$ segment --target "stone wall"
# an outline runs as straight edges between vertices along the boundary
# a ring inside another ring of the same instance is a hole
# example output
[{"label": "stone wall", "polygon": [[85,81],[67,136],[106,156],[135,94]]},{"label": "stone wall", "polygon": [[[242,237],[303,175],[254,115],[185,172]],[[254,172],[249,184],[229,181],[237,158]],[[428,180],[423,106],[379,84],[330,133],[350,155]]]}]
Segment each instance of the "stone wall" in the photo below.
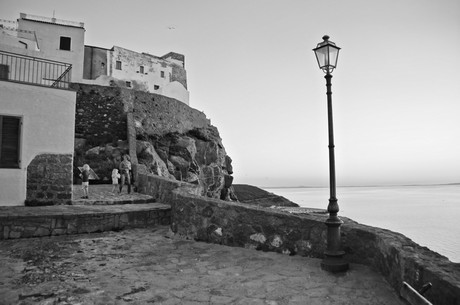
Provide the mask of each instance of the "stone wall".
[{"label": "stone wall", "polygon": [[342,218],[346,222],[342,226],[342,244],[346,254],[346,259],[352,262],[368,265],[382,274],[393,287],[399,292],[404,280],[418,291],[429,282],[434,286],[423,295],[435,305],[460,305],[460,264],[451,262],[445,257],[417,244],[402,234],[379,228],[362,225],[353,221]]},{"label": "stone wall", "polygon": [[277,209],[273,209],[233,202],[229,202],[192,195],[183,190],[175,191],[175,196],[171,203],[172,211],[172,230],[177,234],[192,239],[231,246],[235,246],[267,251],[272,251],[292,255],[299,255],[313,257],[320,257],[325,249],[326,227],[324,223],[326,216],[319,214],[312,214],[307,217],[297,217]]},{"label": "stone wall", "polygon": [[131,91],[134,96],[132,103],[134,117],[138,134],[159,135],[161,136],[170,133],[185,133],[191,130],[205,128],[210,125],[210,121],[203,112],[197,110],[177,100],[161,95],[139,91],[135,92]]},{"label": "stone wall", "polygon": [[[328,216],[309,211],[294,213],[290,213],[281,209],[267,208],[197,196],[190,193],[190,184],[169,183],[167,179],[151,176],[142,178],[148,180],[150,185],[155,187],[154,192],[162,202],[171,204],[172,212],[171,228],[177,234],[195,240],[226,245],[243,247],[266,251],[273,251],[286,254],[316,257],[322,257],[326,246],[326,237],[327,229],[324,222]],[[349,262],[367,265],[382,274],[399,294],[403,280],[418,290],[428,281],[434,286],[423,295],[436,305],[460,305],[460,264],[451,263],[447,258],[420,246],[401,234],[378,228],[363,225],[343,217],[344,223],[341,228],[343,249],[346,253],[345,257]]]},{"label": "stone wall", "polygon": [[35,207],[40,210],[36,212],[29,209],[26,213],[22,207],[9,207],[7,211],[0,208],[0,240],[21,238],[90,233],[108,231],[115,231],[130,228],[146,227],[158,225],[169,225],[171,216],[170,213],[170,207],[165,205],[157,206],[136,204],[132,210],[128,210],[131,205],[121,208],[114,207],[111,211],[103,210],[98,210],[97,207],[85,207],[84,212],[77,207],[70,207],[60,211],[58,206],[47,209],[49,207]]},{"label": "stone wall", "polygon": [[173,191],[180,188],[180,189],[187,190],[188,193],[192,194],[199,195],[202,191],[199,186],[188,183],[175,180],[168,179],[158,176],[147,173],[145,166],[139,165],[137,168],[138,173],[137,177],[138,181],[137,182],[138,192],[152,196],[156,202],[167,203],[171,202],[173,199]]},{"label": "stone wall", "polygon": [[72,199],[72,183],[73,179],[72,174],[72,168],[73,158],[72,154],[42,154],[35,157],[30,163],[27,168],[27,194],[25,204],[27,206],[55,205],[64,204],[70,204]]},{"label": "stone wall", "polygon": [[92,85],[72,84],[71,88],[77,91],[75,125],[75,138],[86,138],[89,142],[98,143],[116,142],[118,140],[127,140],[126,117],[124,106],[122,88],[107,87]]}]

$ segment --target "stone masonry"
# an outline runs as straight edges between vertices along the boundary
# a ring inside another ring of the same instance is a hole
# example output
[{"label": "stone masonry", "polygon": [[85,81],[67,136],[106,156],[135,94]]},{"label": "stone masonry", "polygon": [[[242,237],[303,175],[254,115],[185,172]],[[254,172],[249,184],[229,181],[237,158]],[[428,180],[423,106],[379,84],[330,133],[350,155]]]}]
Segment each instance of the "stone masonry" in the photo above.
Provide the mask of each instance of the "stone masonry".
[{"label": "stone masonry", "polygon": [[73,159],[72,154],[42,154],[36,156],[30,163],[27,168],[27,192],[25,206],[32,206],[55,205],[66,204],[70,204],[72,199],[72,171]]},{"label": "stone masonry", "polygon": [[[138,182],[156,186],[157,193],[166,192],[158,195],[162,202],[171,204],[172,212],[171,228],[174,233],[185,238],[212,243],[282,253],[288,255],[296,255],[321,258],[326,248],[326,227],[324,222],[328,216],[306,209],[293,212],[276,208],[266,208],[193,195],[193,187],[183,183],[173,190],[171,184],[164,188],[165,181],[158,177],[149,175],[148,179],[144,178]],[[341,228],[343,249],[346,253],[345,258],[352,263],[364,264],[381,273],[397,292],[401,289],[404,280],[417,290],[429,282],[434,286],[423,295],[436,305],[460,305],[460,264],[452,263],[445,257],[417,244],[401,234],[387,230],[363,225],[342,216],[344,223]]]},{"label": "stone masonry", "polygon": [[25,207],[11,207],[5,208],[0,207],[0,240],[5,239],[12,239],[49,236],[66,235],[101,232],[106,231],[117,231],[129,228],[136,228],[170,224],[170,206],[154,203],[149,204],[131,204],[112,206],[59,206],[47,207],[49,206],[31,208]]}]

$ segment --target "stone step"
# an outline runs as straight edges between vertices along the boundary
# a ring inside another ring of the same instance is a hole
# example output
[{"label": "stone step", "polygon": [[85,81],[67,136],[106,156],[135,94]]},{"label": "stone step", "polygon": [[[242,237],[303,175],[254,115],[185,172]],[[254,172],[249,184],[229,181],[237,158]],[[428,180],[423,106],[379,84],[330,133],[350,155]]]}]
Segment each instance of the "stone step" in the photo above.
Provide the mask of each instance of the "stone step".
[{"label": "stone step", "polygon": [[155,203],[155,199],[153,197],[149,196],[148,197],[150,198],[146,198],[132,199],[93,199],[95,200],[89,199],[82,199],[72,200],[72,205],[114,205],[135,204],[146,204]]},{"label": "stone step", "polygon": [[169,225],[171,221],[171,209],[170,205],[157,203],[137,204],[95,205],[68,205],[33,207],[18,206],[6,207],[0,207],[0,239],[11,239],[63,235],[81,234],[108,231],[117,231],[129,228],[133,228],[152,227],[160,225]]},{"label": "stone step", "polygon": [[154,203],[155,199],[151,196],[135,192],[127,193],[126,188],[120,194],[117,189],[112,193],[113,185],[90,185],[89,192],[89,199],[82,198],[83,192],[80,186],[74,184],[73,189],[73,194],[72,205],[111,205],[134,204],[141,204]]}]

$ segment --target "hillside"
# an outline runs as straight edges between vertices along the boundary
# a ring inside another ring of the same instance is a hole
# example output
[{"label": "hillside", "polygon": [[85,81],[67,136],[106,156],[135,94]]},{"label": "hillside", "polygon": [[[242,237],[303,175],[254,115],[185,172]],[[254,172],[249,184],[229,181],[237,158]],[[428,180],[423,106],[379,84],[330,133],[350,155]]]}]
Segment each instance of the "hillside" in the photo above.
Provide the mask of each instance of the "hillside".
[{"label": "hillside", "polygon": [[237,197],[240,202],[250,204],[262,206],[266,207],[275,206],[298,207],[299,205],[281,196],[266,191],[257,187],[251,185],[241,184],[233,184],[232,186]]}]

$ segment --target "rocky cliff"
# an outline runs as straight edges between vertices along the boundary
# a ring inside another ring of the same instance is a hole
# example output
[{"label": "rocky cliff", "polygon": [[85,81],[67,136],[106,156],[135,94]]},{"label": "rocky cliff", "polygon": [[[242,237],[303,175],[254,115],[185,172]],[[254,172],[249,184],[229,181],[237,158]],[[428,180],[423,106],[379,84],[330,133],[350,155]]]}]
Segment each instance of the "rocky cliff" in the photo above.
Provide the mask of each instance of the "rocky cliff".
[{"label": "rocky cliff", "polygon": [[72,88],[77,91],[75,134],[75,148],[74,173],[80,172],[75,167],[88,163],[99,176],[101,180],[110,183],[112,169],[117,168],[123,154],[128,153],[134,163],[144,167],[148,172],[171,179],[192,183],[199,186],[203,196],[228,200],[236,200],[232,187],[232,171],[231,158],[227,155],[217,128],[211,125],[205,114],[174,99],[160,95],[114,87],[107,87],[91,85],[73,84]]}]

